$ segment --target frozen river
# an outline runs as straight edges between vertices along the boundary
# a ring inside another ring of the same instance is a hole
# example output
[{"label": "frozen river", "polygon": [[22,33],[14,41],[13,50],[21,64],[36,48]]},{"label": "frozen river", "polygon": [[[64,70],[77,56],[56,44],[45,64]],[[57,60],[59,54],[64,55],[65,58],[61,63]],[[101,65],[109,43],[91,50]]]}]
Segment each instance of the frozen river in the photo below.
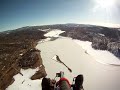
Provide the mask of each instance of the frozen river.
[{"label": "frozen river", "polygon": [[[79,74],[83,74],[84,76],[84,85],[83,85],[85,90],[120,90],[120,66],[115,66],[102,64],[98,62],[90,55],[86,53],[84,49],[77,44],[71,39],[67,38],[60,38],[53,41],[48,41],[43,43],[39,43],[36,48],[39,48],[37,49],[41,50],[41,55],[43,60],[43,64],[45,65],[46,72],[47,70],[48,77],[53,78],[55,77],[56,73],[61,72],[59,71],[64,71],[65,73],[65,77],[69,79],[72,84],[72,79]],[[72,69],[73,72],[71,74],[66,67],[61,64],[57,62],[52,59],[55,55],[58,55],[63,62]]]}]

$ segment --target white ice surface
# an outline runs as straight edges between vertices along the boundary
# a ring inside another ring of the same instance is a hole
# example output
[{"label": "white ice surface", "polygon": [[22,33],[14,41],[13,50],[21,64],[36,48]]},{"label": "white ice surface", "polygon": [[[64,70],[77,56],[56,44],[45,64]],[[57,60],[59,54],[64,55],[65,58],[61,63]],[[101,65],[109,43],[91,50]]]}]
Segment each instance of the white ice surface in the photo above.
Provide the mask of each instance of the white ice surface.
[{"label": "white ice surface", "polygon": [[95,60],[101,63],[106,64],[120,65],[120,60],[118,58],[108,51],[104,50],[97,50],[93,49],[91,45],[92,43],[93,42],[86,41],[74,40],[74,42],[81,46],[85,51],[87,53],[92,56]]},{"label": "white ice surface", "polygon": [[62,31],[57,29],[53,29],[53,30],[45,34],[44,36],[49,37],[59,37],[59,33],[60,34],[64,32],[66,31]]},{"label": "white ice surface", "polygon": [[[83,85],[85,90],[120,90],[120,85],[119,87],[120,81],[120,77],[119,79],[120,73],[120,68],[119,66],[115,66],[102,64],[96,61],[94,57],[84,52],[86,51],[82,48],[82,47],[75,43],[72,39],[66,38],[60,38],[54,41],[51,41],[39,44],[35,47],[40,50],[41,50],[41,55],[43,62],[44,65],[47,73],[47,77],[51,78],[52,79],[55,77],[56,73],[61,72],[59,71],[64,71],[65,75],[65,77],[69,79],[70,83],[72,83],[72,79],[79,74],[83,74],[84,76],[84,83]],[[70,73],[66,67],[60,63],[58,62],[56,62],[56,56],[57,54],[60,58],[62,62],[63,61],[68,67],[72,69],[72,73]],[[108,57],[109,59],[109,56]]]},{"label": "white ice surface", "polygon": [[20,74],[15,75],[14,78],[15,79],[14,83],[9,86],[7,86],[9,87],[5,89],[8,90],[42,90],[41,87],[41,80],[39,79],[35,80],[31,80],[30,77],[35,74],[36,71],[38,71],[38,68],[34,69],[29,69],[25,70],[21,69],[21,74],[22,72],[23,76]]}]

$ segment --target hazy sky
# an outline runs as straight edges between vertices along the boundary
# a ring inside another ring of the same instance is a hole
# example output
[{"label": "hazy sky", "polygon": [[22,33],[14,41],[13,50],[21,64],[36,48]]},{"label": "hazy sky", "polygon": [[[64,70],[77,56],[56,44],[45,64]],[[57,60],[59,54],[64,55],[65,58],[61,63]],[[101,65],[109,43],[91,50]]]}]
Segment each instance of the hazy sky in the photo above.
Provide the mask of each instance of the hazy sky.
[{"label": "hazy sky", "polygon": [[[55,24],[64,23],[107,23],[120,24],[120,0],[112,0],[112,2],[109,2],[110,0],[70,0],[0,0],[0,31],[12,29],[24,26],[35,25]],[[99,1],[101,2],[98,2]],[[115,1],[117,2],[114,2]]]}]

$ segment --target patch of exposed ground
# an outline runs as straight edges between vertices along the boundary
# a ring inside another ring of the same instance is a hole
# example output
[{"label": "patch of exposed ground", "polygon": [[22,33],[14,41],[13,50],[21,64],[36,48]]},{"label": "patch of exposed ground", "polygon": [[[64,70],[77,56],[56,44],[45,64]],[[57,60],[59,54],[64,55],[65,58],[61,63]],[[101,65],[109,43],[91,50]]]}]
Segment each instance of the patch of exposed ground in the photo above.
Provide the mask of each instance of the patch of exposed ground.
[{"label": "patch of exposed ground", "polygon": [[35,68],[39,67],[39,69],[31,78],[32,80],[39,79],[42,77],[46,76],[46,74],[44,66],[42,63],[42,60],[40,55],[40,51],[36,49],[35,50],[35,45],[36,47],[38,41],[45,38],[44,36],[44,32],[42,31],[31,29],[19,29],[17,30],[4,32],[0,33],[0,90],[5,90],[8,86],[14,82],[13,76],[19,73],[22,75],[22,73],[20,73],[20,69],[23,68],[21,69]]}]

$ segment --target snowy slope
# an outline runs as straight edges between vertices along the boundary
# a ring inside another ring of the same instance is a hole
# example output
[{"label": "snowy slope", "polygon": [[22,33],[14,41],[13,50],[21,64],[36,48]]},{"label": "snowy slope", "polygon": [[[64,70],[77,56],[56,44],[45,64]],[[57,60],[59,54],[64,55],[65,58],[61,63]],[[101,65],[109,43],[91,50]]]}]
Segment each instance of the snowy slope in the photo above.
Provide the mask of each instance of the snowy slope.
[{"label": "snowy slope", "polygon": [[120,65],[120,60],[118,58],[108,51],[104,50],[97,50],[93,49],[91,44],[93,44],[91,42],[87,41],[74,40],[75,42],[76,43],[82,47],[86,52],[87,53],[92,56],[95,60],[103,64],[117,65]]},{"label": "snowy slope", "polygon": [[36,73],[37,70],[38,72],[38,68],[34,69],[29,69],[25,70],[21,69],[21,74],[22,72],[23,76],[19,74],[15,75],[14,78],[15,80],[13,84],[9,86],[8,87],[6,90],[42,90],[41,87],[41,80],[37,79],[39,80],[31,80],[30,77]]}]

